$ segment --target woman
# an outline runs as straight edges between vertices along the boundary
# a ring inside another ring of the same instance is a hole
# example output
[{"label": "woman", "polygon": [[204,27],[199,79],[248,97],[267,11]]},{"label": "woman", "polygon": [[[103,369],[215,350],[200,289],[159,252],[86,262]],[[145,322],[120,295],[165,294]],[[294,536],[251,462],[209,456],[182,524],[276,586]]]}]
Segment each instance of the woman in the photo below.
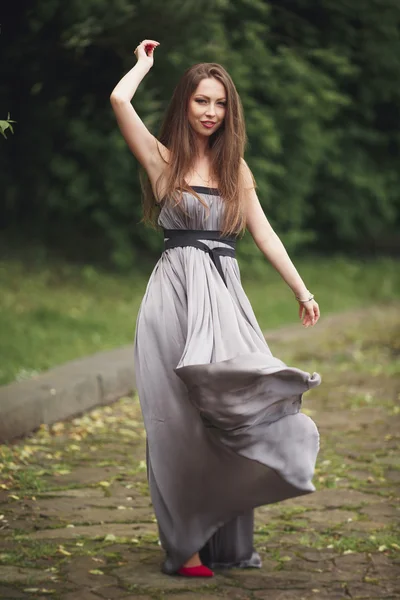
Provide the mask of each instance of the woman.
[{"label": "woman", "polygon": [[217,63],[198,64],[187,70],[175,90],[158,140],[149,132],[130,103],[136,89],[153,64],[157,41],[145,40],[136,49],[137,64],[121,79],[111,94],[111,102],[125,141],[148,175],[143,191],[145,220],[156,221],[164,229],[165,249],[151,276],[137,318],[135,338],[135,375],[147,436],[147,469],[151,496],[157,519],[161,544],[166,553],[163,572],[188,576],[213,576],[211,568],[221,566],[260,567],[260,558],[253,548],[253,507],[313,492],[312,479],[320,438],[315,424],[300,411],[302,393],[321,383],[318,375],[291,368],[271,354],[241,284],[235,253],[235,238],[247,227],[259,248],[295,293],[305,328],[319,320],[319,309],[267,220],[256,195],[253,177],[244,159],[245,129],[240,99],[228,73]]}]

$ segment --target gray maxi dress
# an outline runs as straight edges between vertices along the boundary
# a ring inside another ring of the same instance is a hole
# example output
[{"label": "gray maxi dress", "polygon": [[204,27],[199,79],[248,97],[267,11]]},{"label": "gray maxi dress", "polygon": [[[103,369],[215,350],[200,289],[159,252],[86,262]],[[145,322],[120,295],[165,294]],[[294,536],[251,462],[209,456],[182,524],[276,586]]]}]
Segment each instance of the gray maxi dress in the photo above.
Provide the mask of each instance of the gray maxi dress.
[{"label": "gray maxi dress", "polygon": [[[300,411],[303,392],[320,384],[320,377],[286,365],[271,354],[242,285],[237,260],[229,256],[220,257],[225,283],[209,254],[195,247],[176,247],[164,251],[151,274],[137,317],[134,348],[135,376],[147,437],[147,471],[151,496],[165,557],[162,570],[171,575],[198,550],[204,563],[214,568],[220,566],[261,567],[260,557],[253,547],[253,509],[258,506],[313,492],[312,476],[319,447],[319,435],[315,423]],[[165,229],[221,230],[223,214],[223,200],[216,189],[193,187],[209,205],[209,214],[192,193],[184,193],[183,211],[167,202],[162,205],[158,223]],[[204,240],[210,248],[225,246],[220,241]]]}]

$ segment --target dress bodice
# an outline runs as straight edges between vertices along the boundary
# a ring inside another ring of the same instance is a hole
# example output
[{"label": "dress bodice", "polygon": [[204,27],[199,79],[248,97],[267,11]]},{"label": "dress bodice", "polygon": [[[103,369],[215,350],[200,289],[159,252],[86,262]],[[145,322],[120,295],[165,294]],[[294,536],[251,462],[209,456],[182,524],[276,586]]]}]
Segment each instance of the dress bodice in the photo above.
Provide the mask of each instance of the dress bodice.
[{"label": "dress bodice", "polygon": [[174,207],[173,203],[165,202],[162,205],[161,211],[158,218],[158,224],[165,229],[190,229],[221,230],[224,213],[224,207],[223,200],[217,189],[198,186],[193,186],[193,188],[202,198],[208,206],[208,209],[204,207],[194,195],[188,192],[183,192],[183,198],[179,207]]}]

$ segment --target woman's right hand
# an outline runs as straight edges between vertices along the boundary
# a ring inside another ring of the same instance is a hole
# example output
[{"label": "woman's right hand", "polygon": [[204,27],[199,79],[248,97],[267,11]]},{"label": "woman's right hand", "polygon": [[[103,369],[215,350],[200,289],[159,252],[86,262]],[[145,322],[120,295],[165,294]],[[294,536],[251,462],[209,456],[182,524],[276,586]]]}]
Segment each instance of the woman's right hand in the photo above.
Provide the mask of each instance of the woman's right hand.
[{"label": "woman's right hand", "polygon": [[161,44],[157,41],[151,40],[143,40],[137,47],[134,52],[139,62],[144,64],[148,66],[149,68],[153,66],[154,62],[154,49]]}]

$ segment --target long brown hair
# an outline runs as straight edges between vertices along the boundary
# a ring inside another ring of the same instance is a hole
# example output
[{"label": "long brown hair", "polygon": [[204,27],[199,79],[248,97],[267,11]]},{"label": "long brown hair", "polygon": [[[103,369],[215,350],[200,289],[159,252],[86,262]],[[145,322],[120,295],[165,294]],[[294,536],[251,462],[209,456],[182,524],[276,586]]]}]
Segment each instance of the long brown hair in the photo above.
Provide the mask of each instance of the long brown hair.
[{"label": "long brown hair", "polygon": [[[192,148],[196,148],[195,134],[188,121],[188,107],[190,99],[201,81],[206,78],[215,78],[225,86],[227,103],[225,117],[219,129],[209,137],[212,178],[218,181],[218,190],[224,201],[225,210],[222,231],[223,235],[243,232],[245,228],[245,219],[243,207],[243,186],[241,182],[242,165],[246,140],[245,124],[241,100],[230,76],[222,66],[216,63],[199,63],[187,69],[175,89],[165,116],[158,139],[170,151],[170,159],[163,177],[163,194],[166,201],[174,201],[177,206],[181,203],[184,191],[194,194],[203,205],[208,208],[203,199],[186,183],[184,178],[193,166],[195,155]],[[141,182],[143,193],[143,221],[155,227],[157,222],[158,206],[147,174],[141,170]],[[158,194],[160,178],[156,184],[156,193]]]}]

